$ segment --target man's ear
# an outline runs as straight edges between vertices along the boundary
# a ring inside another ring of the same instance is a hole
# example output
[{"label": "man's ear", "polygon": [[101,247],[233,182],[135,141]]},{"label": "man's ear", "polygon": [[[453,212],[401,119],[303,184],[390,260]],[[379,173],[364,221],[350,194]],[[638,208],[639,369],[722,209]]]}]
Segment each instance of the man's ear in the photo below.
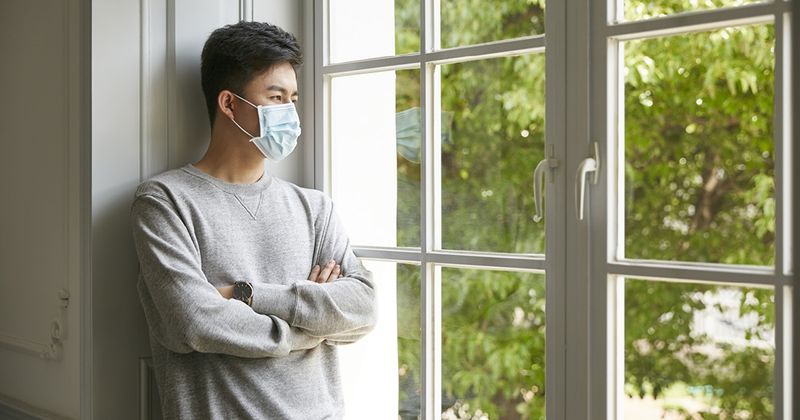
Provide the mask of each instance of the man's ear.
[{"label": "man's ear", "polygon": [[227,90],[221,90],[217,97],[217,101],[218,111],[230,119],[234,119],[233,111],[235,107],[235,96],[231,91]]}]

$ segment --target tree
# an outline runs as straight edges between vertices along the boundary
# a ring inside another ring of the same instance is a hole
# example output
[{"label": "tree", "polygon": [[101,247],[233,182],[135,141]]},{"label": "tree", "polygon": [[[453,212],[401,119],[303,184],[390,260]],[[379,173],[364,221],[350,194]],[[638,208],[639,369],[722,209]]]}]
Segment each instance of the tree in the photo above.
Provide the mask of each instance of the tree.
[{"label": "tree", "polygon": [[[753,25],[694,34],[625,42],[625,61],[626,255],[631,258],[764,265],[774,264],[775,206],[774,201],[772,127],[773,52],[774,34],[770,25]],[[532,169],[544,154],[544,54],[533,54],[444,65],[441,69],[442,110],[454,115],[442,147],[442,179],[443,247],[450,249],[528,253],[544,251],[544,229],[530,220],[533,210],[530,191]],[[627,279],[625,285],[625,388],[632,396],[659,395],[678,386],[701,391],[708,406],[703,416],[726,418],[771,418],[773,348],[761,345],[774,327],[772,290]],[[443,323],[443,402],[457,418],[544,419],[545,323],[544,276],[509,272],[444,268],[442,273]],[[452,47],[544,32],[544,0],[506,0],[486,9],[476,0],[442,0],[442,46]],[[399,311],[399,347],[401,363],[401,400],[414,402],[419,389],[419,310]],[[716,341],[711,335],[694,331],[695,314],[724,309],[718,297],[734,289],[738,319],[749,319],[746,345]],[[419,163],[398,155],[398,212],[407,217],[419,217]],[[418,1],[396,0],[397,51],[415,51],[419,49]],[[626,0],[627,8],[641,18],[692,9],[691,0]],[[397,86],[399,111],[419,106],[419,72],[399,71]],[[406,302],[419,302],[419,270],[398,265],[398,295]],[[400,243],[416,243],[420,232],[398,225]],[[706,7],[744,3],[717,0]],[[688,419],[695,414],[675,408]]]}]

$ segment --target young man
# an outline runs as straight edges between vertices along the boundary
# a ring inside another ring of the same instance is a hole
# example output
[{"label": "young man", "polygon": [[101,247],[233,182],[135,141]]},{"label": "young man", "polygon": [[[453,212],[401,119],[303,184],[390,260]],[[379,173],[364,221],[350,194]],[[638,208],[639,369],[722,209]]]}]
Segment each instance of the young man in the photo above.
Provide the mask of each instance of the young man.
[{"label": "young man", "polygon": [[138,289],[150,332],[152,355],[165,418],[244,419],[339,419],[344,415],[335,345],[356,341],[373,328],[376,314],[374,284],[369,273],[356,258],[329,199],[319,191],[302,188],[271,176],[265,170],[265,158],[280,160],[293,150],[301,129],[294,104],[298,96],[295,70],[301,63],[301,53],[295,37],[267,23],[242,22],[213,31],[202,51],[202,83],[212,127],[210,146],[201,161],[157,175],[138,186],[131,211],[134,238],[140,265]]}]

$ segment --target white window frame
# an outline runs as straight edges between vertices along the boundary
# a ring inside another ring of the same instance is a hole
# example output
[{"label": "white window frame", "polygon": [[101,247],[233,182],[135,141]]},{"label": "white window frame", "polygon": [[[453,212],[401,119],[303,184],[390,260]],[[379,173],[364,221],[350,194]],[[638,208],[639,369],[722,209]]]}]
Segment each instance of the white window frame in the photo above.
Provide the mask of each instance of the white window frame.
[{"label": "white window frame", "polygon": [[[682,282],[702,282],[723,285],[746,285],[769,286],[774,290],[775,312],[774,419],[779,420],[792,418],[792,297],[793,287],[792,260],[791,129],[790,17],[790,0],[780,0],[736,7],[694,11],[645,20],[627,21],[622,20],[622,0],[609,0],[605,8],[591,10],[591,86],[592,98],[590,115],[597,117],[592,120],[590,137],[601,141],[606,170],[592,193],[590,220],[607,221],[593,224],[591,239],[591,297],[591,357],[593,394],[590,404],[594,413],[606,413],[599,418],[623,418],[620,409],[624,379],[624,292],[623,277]],[[620,258],[624,233],[624,188],[621,170],[625,147],[621,147],[623,106],[622,58],[619,49],[620,42],[758,23],[772,23],[775,29],[774,109],[775,190],[776,211],[775,268],[660,261],[642,261]]]},{"label": "white window frame", "polygon": [[[790,318],[793,325],[785,327],[791,332],[794,339],[790,345],[792,362],[784,368],[793,372],[791,389],[783,391],[790,401],[800,401],[800,365],[797,361],[800,356],[800,340],[796,339],[800,336],[800,313],[796,299],[786,305],[792,313]],[[791,174],[793,180],[800,180],[800,129],[795,129],[788,135],[792,138],[795,146],[792,151],[785,151],[786,155],[791,155],[794,163],[785,173]],[[791,229],[792,235],[792,246],[794,283],[795,289],[798,284],[797,266],[800,259],[800,246],[797,245],[797,241],[800,237],[800,220],[795,219]],[[793,52],[790,66],[795,69],[800,69],[800,53],[796,53],[800,47],[800,24],[795,23],[789,30],[793,41],[791,47]],[[791,103],[792,109],[787,111],[787,115],[792,115],[791,121],[800,121],[800,82],[795,81],[792,87],[786,87],[787,91],[791,91],[793,97]],[[793,184],[791,201],[796,209],[800,209],[800,181]],[[792,16],[800,16],[800,1],[794,0],[792,4]],[[800,414],[800,409],[795,407],[792,414],[796,419]]]},{"label": "white window frame", "polygon": [[[565,206],[564,189],[554,187],[563,182],[558,171],[551,171],[545,187],[546,201],[546,255],[556,256],[546,260],[542,254],[530,255],[442,250],[439,199],[440,174],[436,162],[440,162],[439,77],[438,65],[545,51],[545,37],[541,35],[439,50],[439,2],[435,0],[420,1],[420,53],[330,64],[327,32],[328,0],[314,0],[314,28],[322,28],[314,32],[314,64],[315,158],[315,187],[331,193],[330,128],[330,82],[332,77],[372,72],[420,68],[421,125],[423,136],[421,179],[421,246],[416,248],[357,247],[355,251],[361,258],[416,264],[421,266],[422,372],[422,419],[441,419],[441,307],[441,267],[478,268],[513,270],[547,273],[546,294],[546,355],[546,386],[548,393],[546,408],[550,418],[564,419],[565,391],[564,284],[563,278],[565,261],[564,219],[558,205]],[[563,140],[565,100],[557,93],[563,90],[564,61],[546,56],[547,87],[546,114],[561,117],[547,119],[545,142],[555,159],[563,154]],[[564,25],[556,24],[565,20],[563,2],[547,6],[546,26],[559,29],[547,32],[548,48],[552,50],[564,43]],[[531,162],[531,173],[538,162]]]},{"label": "white window frame", "polygon": [[[797,164],[798,147],[791,148],[789,30],[791,0],[778,0],[748,6],[687,12],[660,18],[625,22],[616,18],[622,0],[552,0],[547,4],[546,97],[546,156],[558,159],[561,165],[546,176],[546,255],[518,255],[442,250],[437,165],[440,160],[437,65],[544,50],[544,35],[442,50],[438,48],[438,0],[421,0],[419,53],[331,64],[328,59],[327,0],[312,0],[313,43],[314,187],[331,193],[330,130],[330,85],[331,77],[419,67],[423,138],[421,178],[421,243],[419,248],[357,247],[356,252],[362,258],[414,264],[421,266],[422,372],[423,419],[441,419],[441,307],[440,267],[445,266],[468,268],[489,268],[547,272],[546,410],[550,419],[618,419],[619,388],[622,374],[621,323],[622,294],[613,276],[735,285],[774,286],[776,315],[774,385],[775,419],[791,419],[792,407],[792,347],[793,287],[791,232],[800,230],[791,210],[800,208],[797,184],[791,185],[792,153]],[[775,149],[776,233],[776,269],[691,263],[616,260],[621,212],[615,205],[620,189],[617,176],[618,151],[614,142],[619,111],[620,86],[617,80],[617,46],[620,41],[758,22],[774,22],[776,36],[774,141]],[[591,143],[600,142],[603,165],[597,185],[589,187],[588,222],[575,222],[573,189],[575,170],[583,159],[591,155]]]}]

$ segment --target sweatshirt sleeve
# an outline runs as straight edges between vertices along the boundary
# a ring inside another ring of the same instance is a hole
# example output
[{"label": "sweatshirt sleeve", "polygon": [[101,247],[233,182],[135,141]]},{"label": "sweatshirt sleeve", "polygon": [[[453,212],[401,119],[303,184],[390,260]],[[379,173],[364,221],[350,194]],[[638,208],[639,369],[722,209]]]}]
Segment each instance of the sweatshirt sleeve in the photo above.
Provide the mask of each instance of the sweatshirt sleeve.
[{"label": "sweatshirt sleeve", "polygon": [[374,327],[377,315],[375,285],[371,272],[366,269],[354,253],[340,221],[331,205],[326,216],[326,223],[321,235],[315,264],[323,265],[332,259],[342,266],[343,277],[328,283],[321,284],[306,280],[301,280],[289,285],[279,285],[262,283],[254,284],[253,308],[256,312],[284,317],[292,326],[300,328],[312,336],[324,338],[329,342],[340,344],[353,342],[364,336]]},{"label": "sweatshirt sleeve", "polygon": [[138,290],[152,338],[171,351],[179,353],[197,352],[226,354],[240,357],[255,358],[285,356],[291,351],[313,348],[321,343],[321,339],[311,336],[277,316],[258,314],[243,302],[225,299],[207,279],[201,268],[200,256],[187,228],[168,199],[152,194],[138,195],[131,207],[131,217],[134,241],[140,264]]}]

